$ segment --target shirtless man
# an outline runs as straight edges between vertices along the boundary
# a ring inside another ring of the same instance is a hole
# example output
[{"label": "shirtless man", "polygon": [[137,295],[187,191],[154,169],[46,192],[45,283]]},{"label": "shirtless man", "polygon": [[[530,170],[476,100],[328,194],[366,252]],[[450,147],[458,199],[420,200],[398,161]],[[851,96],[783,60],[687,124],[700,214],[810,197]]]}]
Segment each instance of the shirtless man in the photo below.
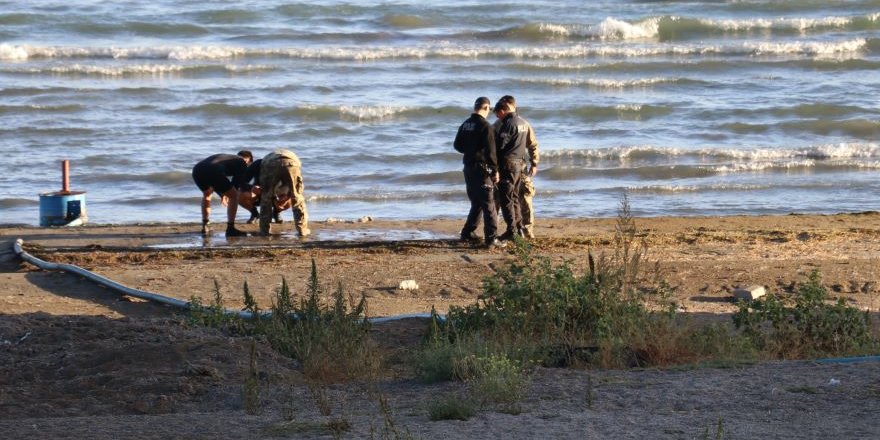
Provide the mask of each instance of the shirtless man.
[{"label": "shirtless man", "polygon": [[201,233],[207,236],[210,232],[211,197],[215,191],[221,196],[221,203],[227,207],[227,226],[225,234],[228,238],[248,235],[234,226],[239,196],[238,188],[243,185],[243,178],[248,166],[252,161],[252,153],[247,150],[241,150],[236,155],[224,154],[216,154],[208,157],[199,162],[193,167],[192,174],[195,183],[202,192],[201,208],[202,220],[202,226]]}]

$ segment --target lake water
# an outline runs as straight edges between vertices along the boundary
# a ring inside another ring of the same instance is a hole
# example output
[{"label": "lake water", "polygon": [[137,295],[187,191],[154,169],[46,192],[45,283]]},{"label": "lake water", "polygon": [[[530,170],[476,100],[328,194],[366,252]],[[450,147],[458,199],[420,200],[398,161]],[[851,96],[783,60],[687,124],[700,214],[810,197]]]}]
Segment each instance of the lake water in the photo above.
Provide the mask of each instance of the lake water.
[{"label": "lake water", "polygon": [[464,218],[468,208],[459,155],[452,148],[453,137],[477,96],[515,95],[522,115],[534,126],[542,153],[535,203],[538,217],[614,216],[622,193],[627,192],[636,215],[708,215],[876,211],[880,182],[880,74],[880,0],[607,1],[449,2],[222,1],[154,1],[0,1],[0,223],[39,223],[38,193],[60,190],[60,160],[71,160],[72,189],[86,191],[91,223],[198,222],[199,192],[189,176],[193,164],[210,154],[250,149],[259,157],[278,147],[292,150],[301,157],[311,218]]}]

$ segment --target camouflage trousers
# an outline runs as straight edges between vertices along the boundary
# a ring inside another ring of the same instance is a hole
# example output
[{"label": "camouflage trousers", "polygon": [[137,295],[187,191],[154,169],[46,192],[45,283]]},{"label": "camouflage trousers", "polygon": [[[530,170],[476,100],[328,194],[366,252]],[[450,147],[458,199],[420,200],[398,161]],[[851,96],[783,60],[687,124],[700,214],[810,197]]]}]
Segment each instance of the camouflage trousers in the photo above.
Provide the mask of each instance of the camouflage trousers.
[{"label": "camouflage trousers", "polygon": [[528,175],[528,173],[524,173],[521,183],[520,200],[520,204],[523,230],[529,238],[533,236],[534,213],[533,206],[533,200],[536,190],[531,179]]},{"label": "camouflage trousers", "polygon": [[262,191],[260,202],[260,233],[269,233],[272,213],[272,208],[278,197],[291,197],[295,225],[300,235],[308,235],[308,216],[303,193],[304,187],[299,161],[281,156],[276,156],[269,160],[263,160],[260,176],[260,184]]},{"label": "camouflage trousers", "polygon": [[[520,179],[519,192],[519,204],[522,228],[528,238],[533,237],[534,214],[533,203],[533,199],[536,191],[532,180],[525,171]],[[495,202],[497,211],[501,210],[500,205],[500,192],[496,186]]]}]

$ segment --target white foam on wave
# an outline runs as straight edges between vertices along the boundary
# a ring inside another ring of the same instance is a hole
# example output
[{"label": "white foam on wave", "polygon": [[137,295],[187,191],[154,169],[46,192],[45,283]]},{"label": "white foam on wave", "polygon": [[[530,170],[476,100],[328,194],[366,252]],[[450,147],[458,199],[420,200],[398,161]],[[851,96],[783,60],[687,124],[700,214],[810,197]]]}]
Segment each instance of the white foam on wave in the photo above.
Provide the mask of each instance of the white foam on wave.
[{"label": "white foam on wave", "polygon": [[[542,150],[541,154],[544,159],[563,158],[578,158],[592,160],[616,160],[625,161],[640,158],[654,158],[665,160],[686,156],[716,160],[727,160],[731,159],[759,164],[793,159],[800,160],[829,160],[860,159],[862,162],[853,162],[864,164],[866,159],[880,158],[880,143],[839,143],[837,144],[823,144],[800,148],[710,148],[694,149],[646,145],[624,146],[593,149],[576,149]],[[798,161],[791,161],[794,165]]]},{"label": "white foam on wave", "polygon": [[868,42],[863,38],[856,39],[840,42],[800,42],[778,43],[746,43],[744,47],[750,50],[756,55],[775,54],[798,54],[821,55],[827,55],[856,52],[865,48]]},{"label": "white foam on wave", "polygon": [[242,57],[280,57],[300,59],[322,59],[363,61],[400,58],[474,58],[493,56],[541,59],[557,59],[596,56],[631,57],[666,55],[743,54],[800,54],[813,55],[834,54],[862,51],[868,42],[863,38],[831,42],[797,41],[782,43],[746,42],[723,45],[707,45],[703,43],[679,44],[626,45],[616,44],[580,44],[557,46],[537,46],[505,47],[486,45],[471,46],[441,42],[421,46],[403,47],[396,46],[380,47],[323,47],[249,48],[229,46],[149,47],[103,47],[15,46],[7,44],[0,45],[0,59],[25,60],[32,58],[95,58],[118,59],[162,59],[180,61],[226,59]]},{"label": "white foam on wave", "polygon": [[355,118],[360,121],[381,120],[389,118],[401,113],[409,110],[409,107],[401,106],[388,106],[342,106],[338,109],[342,115]]},{"label": "white foam on wave", "polygon": [[20,61],[27,60],[29,55],[27,49],[21,46],[14,46],[7,43],[2,43],[4,44],[0,44],[0,60]]},{"label": "white foam on wave", "polygon": [[617,89],[641,87],[645,87],[658,84],[673,83],[678,82],[681,78],[672,78],[656,77],[654,78],[643,78],[627,80],[601,79],[592,78],[582,79],[535,78],[520,80],[523,82],[537,84],[544,84],[556,86],[586,86],[598,88],[613,89]]},{"label": "white foam on wave", "polygon": [[765,18],[747,19],[728,19],[724,20],[712,19],[703,19],[699,20],[702,24],[720,29],[726,31],[732,31],[736,32],[760,29],[789,29],[803,31],[819,28],[844,28],[853,24],[858,20],[864,20],[875,22],[880,18],[880,13],[874,13],[864,16],[834,16],[815,18],[777,18],[769,19]]},{"label": "white foam on wave", "polygon": [[714,191],[750,191],[770,189],[772,185],[738,184],[728,184],[691,185],[656,185],[634,186],[627,187],[627,191],[633,193],[669,193],[673,194],[680,193],[696,193]]},{"label": "white foam on wave", "polygon": [[809,159],[807,160],[776,162],[752,162],[728,164],[718,166],[708,167],[709,170],[721,174],[748,172],[757,172],[775,169],[792,169],[811,168],[815,166],[816,161]]},{"label": "white foam on wave", "polygon": [[274,67],[265,65],[221,65],[217,66],[211,65],[181,65],[159,64],[139,64],[119,66],[72,64],[73,65],[54,66],[48,67],[4,70],[8,72],[40,74],[46,73],[53,74],[75,74],[109,76],[142,75],[163,75],[212,68],[220,68],[229,72],[250,72],[276,69]]},{"label": "white foam on wave", "polygon": [[132,65],[116,67],[74,64],[67,66],[58,66],[40,69],[30,69],[29,71],[33,73],[55,73],[68,74],[70,73],[92,75],[113,76],[120,76],[130,74],[163,74],[180,72],[186,70],[186,66],[172,65]]},{"label": "white foam on wave", "polygon": [[601,39],[622,39],[624,40],[653,38],[657,36],[659,32],[660,17],[651,18],[633,23],[609,17],[596,26],[594,32],[597,37]]},{"label": "white foam on wave", "polygon": [[539,31],[543,33],[549,33],[554,35],[563,36],[568,36],[572,34],[572,31],[567,27],[563,25],[548,23],[540,23],[538,26]]},{"label": "white foam on wave", "polygon": [[[697,22],[704,26],[728,32],[739,32],[771,29],[806,31],[811,29],[844,28],[853,24],[860,20],[875,22],[880,20],[880,13],[874,13],[864,16],[834,16],[815,18],[798,17],[786,18],[720,19],[698,19]],[[658,36],[664,17],[653,17],[631,22],[612,17],[608,17],[600,23],[590,28],[590,36],[604,40],[650,39]],[[560,34],[567,35],[571,33],[565,26],[545,24],[548,29],[561,28]],[[673,22],[685,20],[685,17],[671,16],[667,19]]]}]

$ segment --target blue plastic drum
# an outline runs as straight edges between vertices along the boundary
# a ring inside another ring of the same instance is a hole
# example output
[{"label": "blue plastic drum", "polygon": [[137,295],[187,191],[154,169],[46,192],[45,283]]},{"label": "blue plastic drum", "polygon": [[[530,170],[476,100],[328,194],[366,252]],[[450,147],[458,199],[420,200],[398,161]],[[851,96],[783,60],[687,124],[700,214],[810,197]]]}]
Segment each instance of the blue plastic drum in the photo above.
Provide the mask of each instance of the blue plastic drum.
[{"label": "blue plastic drum", "polygon": [[46,193],[40,194],[40,226],[59,226],[84,224],[87,219],[85,192],[81,191],[73,191],[69,192],[62,192]]}]

